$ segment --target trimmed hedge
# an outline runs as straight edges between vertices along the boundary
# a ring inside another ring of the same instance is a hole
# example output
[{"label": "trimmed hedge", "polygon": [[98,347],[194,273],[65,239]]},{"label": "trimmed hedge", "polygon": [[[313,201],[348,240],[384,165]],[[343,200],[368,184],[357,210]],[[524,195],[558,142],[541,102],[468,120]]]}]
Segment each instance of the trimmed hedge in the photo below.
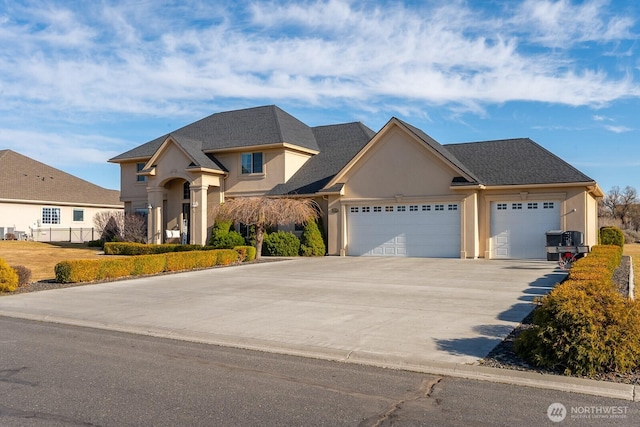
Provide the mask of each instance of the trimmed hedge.
[{"label": "trimmed hedge", "polygon": [[218,265],[228,265],[239,261],[239,255],[237,251],[232,249],[220,249],[216,250],[181,252],[126,257],[111,259],[73,260],[60,262],[55,267],[56,282],[67,283],[86,282],[147,274],[155,274],[160,273],[212,267]]},{"label": "trimmed hedge", "polygon": [[623,373],[632,371],[640,366],[640,303],[625,298],[617,291],[612,281],[613,272],[620,261],[622,248],[615,246],[595,246],[588,256],[577,261],[571,269],[567,280],[558,286],[541,300],[541,304],[534,313],[532,328],[526,330],[516,339],[514,348],[517,354],[537,366],[563,370],[565,374],[593,375],[613,371]]},{"label": "trimmed hedge", "polygon": [[217,249],[210,246],[171,244],[149,244],[126,242],[106,242],[104,245],[104,251],[105,255],[139,255],[158,254],[174,252],[195,251],[210,250]]},{"label": "trimmed hedge", "polygon": [[238,252],[240,260],[246,262],[255,260],[257,251],[255,247],[251,246],[237,246],[233,249]]},{"label": "trimmed hedge", "polygon": [[0,258],[0,291],[5,292],[11,292],[15,291],[18,287],[19,279],[18,275],[14,269],[7,264],[4,260]]}]

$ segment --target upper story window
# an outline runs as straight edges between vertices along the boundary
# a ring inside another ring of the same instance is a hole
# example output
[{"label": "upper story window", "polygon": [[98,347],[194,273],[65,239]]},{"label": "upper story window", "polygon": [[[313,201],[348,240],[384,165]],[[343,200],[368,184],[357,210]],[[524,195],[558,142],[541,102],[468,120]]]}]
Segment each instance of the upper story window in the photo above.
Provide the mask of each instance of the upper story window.
[{"label": "upper story window", "polygon": [[[137,175],[137,182],[146,182],[148,177],[147,176]],[[138,163],[136,164],[137,172],[143,171],[142,170],[144,169],[145,163]]]},{"label": "upper story window", "polygon": [[259,174],[263,173],[263,152],[257,152],[253,153],[242,153],[242,164],[241,166],[242,174]]},{"label": "upper story window", "polygon": [[61,224],[60,212],[60,208],[44,207],[42,209],[42,224]]}]

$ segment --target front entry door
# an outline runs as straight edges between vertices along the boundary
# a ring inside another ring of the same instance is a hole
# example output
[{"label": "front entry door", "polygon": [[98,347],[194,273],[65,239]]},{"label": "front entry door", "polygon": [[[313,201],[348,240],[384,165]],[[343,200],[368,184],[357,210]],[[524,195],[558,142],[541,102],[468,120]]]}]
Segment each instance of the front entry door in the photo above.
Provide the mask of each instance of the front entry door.
[{"label": "front entry door", "polygon": [[181,227],[182,244],[186,244],[190,242],[190,232],[189,228],[190,218],[190,203],[182,203],[182,213],[183,223]]}]

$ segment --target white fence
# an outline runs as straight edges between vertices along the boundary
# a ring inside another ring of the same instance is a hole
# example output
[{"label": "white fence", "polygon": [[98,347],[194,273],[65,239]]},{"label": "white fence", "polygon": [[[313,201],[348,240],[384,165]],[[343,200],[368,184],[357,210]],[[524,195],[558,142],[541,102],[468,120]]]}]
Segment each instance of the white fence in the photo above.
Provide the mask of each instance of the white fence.
[{"label": "white fence", "polygon": [[53,228],[37,228],[31,229],[31,237],[34,241],[45,242],[62,242],[81,243],[93,240],[95,240],[100,237],[94,228]]}]

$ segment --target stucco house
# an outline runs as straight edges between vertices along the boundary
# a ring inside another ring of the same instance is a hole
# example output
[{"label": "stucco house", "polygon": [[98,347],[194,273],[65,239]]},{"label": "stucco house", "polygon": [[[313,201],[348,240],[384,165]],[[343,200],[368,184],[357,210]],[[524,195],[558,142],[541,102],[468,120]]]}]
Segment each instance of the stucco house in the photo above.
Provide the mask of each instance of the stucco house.
[{"label": "stucco house", "polygon": [[442,145],[417,128],[397,118],[392,118],[376,133],[360,122],[310,127],[276,106],[254,108],[217,113],[141,145],[109,160],[121,165],[121,198],[128,212],[149,209],[149,241],[163,242],[169,230],[185,229],[192,243],[205,244],[213,221],[210,207],[229,198],[262,195],[274,197],[311,197],[321,205],[329,255],[354,255],[477,258],[545,258],[545,231],[562,229],[582,231],[587,245],[597,244],[597,199],[604,195],[595,181],[533,141],[525,138]]},{"label": "stucco house", "polygon": [[97,212],[123,210],[124,206],[120,199],[119,191],[106,189],[10,150],[0,150],[0,239],[4,239],[8,232],[18,238],[28,238],[39,241],[63,241],[80,242],[100,238],[93,231],[93,218]]}]

